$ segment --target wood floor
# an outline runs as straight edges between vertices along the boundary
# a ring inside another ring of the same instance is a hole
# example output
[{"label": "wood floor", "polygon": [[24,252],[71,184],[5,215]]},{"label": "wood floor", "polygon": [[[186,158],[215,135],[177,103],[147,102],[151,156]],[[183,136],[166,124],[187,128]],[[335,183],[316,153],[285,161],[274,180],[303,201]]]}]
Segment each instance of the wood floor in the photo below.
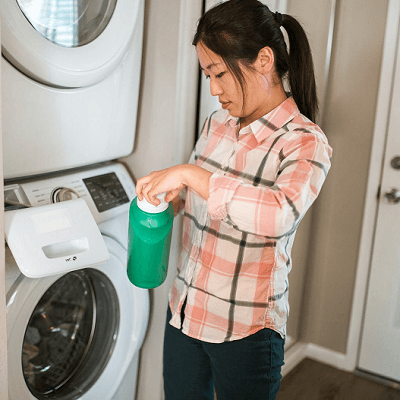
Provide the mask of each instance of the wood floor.
[{"label": "wood floor", "polygon": [[282,379],[281,383],[281,387],[276,400],[400,400],[400,390],[387,386],[349,372],[342,371],[309,359],[305,359]]}]

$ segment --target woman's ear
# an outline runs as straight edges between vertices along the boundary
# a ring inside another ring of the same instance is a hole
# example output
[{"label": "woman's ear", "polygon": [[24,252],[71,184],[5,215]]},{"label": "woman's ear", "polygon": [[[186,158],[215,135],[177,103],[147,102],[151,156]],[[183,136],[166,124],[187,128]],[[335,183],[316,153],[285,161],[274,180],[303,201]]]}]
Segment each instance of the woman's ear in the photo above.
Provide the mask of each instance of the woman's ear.
[{"label": "woman's ear", "polygon": [[271,48],[267,46],[266,46],[259,51],[257,58],[254,64],[255,68],[263,75],[269,73],[272,69],[274,65],[274,54]]}]

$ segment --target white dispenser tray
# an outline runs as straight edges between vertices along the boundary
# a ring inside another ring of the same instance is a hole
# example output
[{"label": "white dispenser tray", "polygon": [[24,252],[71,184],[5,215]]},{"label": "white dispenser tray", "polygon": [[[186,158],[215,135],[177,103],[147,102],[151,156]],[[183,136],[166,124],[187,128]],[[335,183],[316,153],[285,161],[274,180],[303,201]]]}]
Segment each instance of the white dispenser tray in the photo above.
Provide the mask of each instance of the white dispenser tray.
[{"label": "white dispenser tray", "polygon": [[7,242],[18,266],[23,274],[31,278],[38,278],[67,272],[105,262],[109,259],[109,253],[98,227],[84,199],[76,199],[58,203],[6,212],[5,217],[5,234]]}]

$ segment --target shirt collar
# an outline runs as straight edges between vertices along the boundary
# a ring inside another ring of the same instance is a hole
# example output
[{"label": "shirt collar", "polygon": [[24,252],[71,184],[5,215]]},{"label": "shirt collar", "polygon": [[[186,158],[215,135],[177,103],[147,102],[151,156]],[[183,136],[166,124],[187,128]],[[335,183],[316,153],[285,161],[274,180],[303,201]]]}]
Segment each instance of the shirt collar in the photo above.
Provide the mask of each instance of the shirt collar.
[{"label": "shirt collar", "polygon": [[[249,133],[249,128],[259,143],[276,131],[280,129],[289,122],[296,116],[300,114],[300,112],[293,98],[294,97],[288,97],[285,101],[265,115],[241,130],[239,134]],[[225,123],[233,127],[237,125],[238,121],[238,117],[233,117],[229,115]]]}]

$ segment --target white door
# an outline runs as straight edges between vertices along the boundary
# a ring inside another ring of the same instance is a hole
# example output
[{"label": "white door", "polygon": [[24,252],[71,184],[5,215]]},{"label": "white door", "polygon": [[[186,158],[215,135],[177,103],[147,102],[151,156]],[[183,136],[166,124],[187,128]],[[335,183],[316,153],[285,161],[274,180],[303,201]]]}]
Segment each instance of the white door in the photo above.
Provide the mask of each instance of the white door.
[{"label": "white door", "polygon": [[371,268],[361,342],[358,368],[400,382],[400,134],[399,130],[400,122],[400,58],[399,51],[400,41],[397,39],[397,54],[390,111],[387,130],[387,140],[382,172],[374,244],[372,249]]}]

